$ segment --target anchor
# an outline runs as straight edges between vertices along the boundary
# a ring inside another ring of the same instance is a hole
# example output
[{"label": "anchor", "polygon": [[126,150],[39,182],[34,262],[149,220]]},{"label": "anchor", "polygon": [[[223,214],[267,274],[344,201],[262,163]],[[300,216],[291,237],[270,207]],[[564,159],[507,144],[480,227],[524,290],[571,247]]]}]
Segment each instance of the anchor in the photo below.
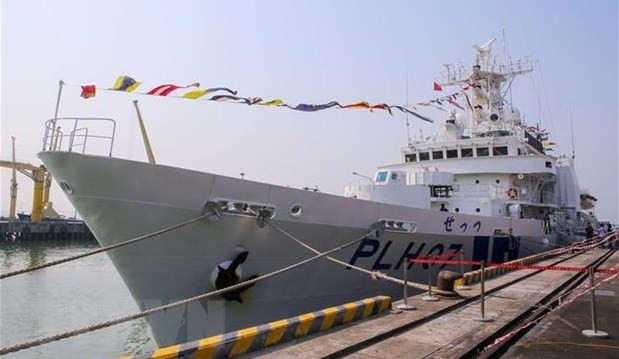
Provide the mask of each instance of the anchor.
[{"label": "anchor", "polygon": [[[243,282],[240,276],[237,272],[237,270],[241,264],[245,262],[249,254],[248,250],[240,252],[225,269],[222,265],[223,263],[217,266],[218,273],[214,283],[216,288],[218,290]],[[245,291],[253,286],[256,283],[251,283],[220,295],[228,301],[236,300],[240,303],[244,303],[240,295]],[[252,275],[246,280],[251,280],[260,276],[258,275]]]}]

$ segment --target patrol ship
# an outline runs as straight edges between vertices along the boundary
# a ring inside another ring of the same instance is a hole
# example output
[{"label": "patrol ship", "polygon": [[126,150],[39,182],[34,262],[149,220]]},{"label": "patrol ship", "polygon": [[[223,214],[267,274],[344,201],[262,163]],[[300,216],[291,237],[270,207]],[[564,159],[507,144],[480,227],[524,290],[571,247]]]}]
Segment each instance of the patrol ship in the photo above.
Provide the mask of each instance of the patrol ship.
[{"label": "patrol ship", "polygon": [[[349,184],[341,196],[112,157],[115,123],[111,120],[95,122],[111,125],[110,135],[96,136],[83,125],[94,119],[70,119],[69,134],[60,130],[61,119],[48,120],[41,159],[103,247],[179,224],[214,209],[218,214],[167,233],[107,252],[140,308],[144,310],[211,291],[297,263],[315,254],[261,221],[267,220],[317,250],[324,252],[365,234],[378,223],[385,232],[378,238],[370,236],[332,256],[352,265],[400,278],[404,260],[421,256],[447,254],[463,251],[466,259],[502,262],[548,249],[558,243],[578,238],[590,217],[580,209],[579,188],[571,157],[553,157],[543,145],[547,135],[539,128],[525,125],[518,110],[503,97],[515,77],[533,71],[534,62],[526,59],[495,67],[492,59],[492,41],[475,47],[476,55],[472,68],[447,67],[440,85],[457,87],[467,94],[467,109],[462,113],[450,112],[438,132],[429,138],[409,142],[402,149],[402,162],[379,167],[373,179]],[[259,324],[379,294],[399,296],[402,288],[390,282],[370,279],[368,275],[323,258],[238,291],[149,316],[148,321],[159,345],[170,345]],[[409,263],[411,279],[422,283],[430,270],[434,277],[442,267]],[[85,140],[94,137],[111,142],[105,155],[88,154]]]}]

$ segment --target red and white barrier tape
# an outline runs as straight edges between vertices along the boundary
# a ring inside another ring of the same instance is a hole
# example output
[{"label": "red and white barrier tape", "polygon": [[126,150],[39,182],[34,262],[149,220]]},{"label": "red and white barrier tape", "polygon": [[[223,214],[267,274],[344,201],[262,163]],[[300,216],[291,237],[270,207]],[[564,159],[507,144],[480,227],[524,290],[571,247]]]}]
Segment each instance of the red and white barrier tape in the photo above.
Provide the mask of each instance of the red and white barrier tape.
[{"label": "red and white barrier tape", "polygon": [[[588,272],[588,267],[553,266],[532,265],[509,263],[494,263],[490,262],[485,264],[486,266],[486,270],[493,268],[525,269],[544,270],[575,272]],[[481,265],[481,261],[458,261],[444,260],[422,259],[416,258],[418,259],[410,259],[409,262],[414,263],[437,264],[462,265]],[[605,269],[596,269],[596,272],[608,274],[614,274],[619,273],[619,270]]]},{"label": "red and white barrier tape", "polygon": [[[587,282],[581,291],[575,294],[574,293],[578,288],[560,295],[559,302],[560,304],[556,307],[540,317],[529,322],[498,338],[491,344],[485,347],[484,350],[490,349],[524,329],[539,322],[543,319],[554,313],[558,310],[573,302],[578,298],[591,291],[594,290],[603,284],[617,277],[619,272],[619,264],[606,271],[614,273],[614,274],[600,280],[591,287]],[[562,297],[566,297],[572,295],[566,301],[561,301]]]}]

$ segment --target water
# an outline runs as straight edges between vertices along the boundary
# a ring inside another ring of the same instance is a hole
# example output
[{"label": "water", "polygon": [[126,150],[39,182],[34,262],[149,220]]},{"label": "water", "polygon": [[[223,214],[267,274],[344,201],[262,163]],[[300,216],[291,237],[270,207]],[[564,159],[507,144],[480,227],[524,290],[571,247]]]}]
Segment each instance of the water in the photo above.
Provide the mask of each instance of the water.
[{"label": "water", "polygon": [[[0,347],[5,347],[107,320],[139,311],[129,292],[106,254],[102,253],[38,271],[0,280]],[[156,345],[145,319],[138,319],[133,321],[37,347],[6,355],[2,359],[35,358],[113,358],[127,354],[135,354],[155,349]],[[89,251],[97,247],[96,242],[59,241],[55,242],[36,242],[18,243],[0,242],[0,272],[4,273]]]}]

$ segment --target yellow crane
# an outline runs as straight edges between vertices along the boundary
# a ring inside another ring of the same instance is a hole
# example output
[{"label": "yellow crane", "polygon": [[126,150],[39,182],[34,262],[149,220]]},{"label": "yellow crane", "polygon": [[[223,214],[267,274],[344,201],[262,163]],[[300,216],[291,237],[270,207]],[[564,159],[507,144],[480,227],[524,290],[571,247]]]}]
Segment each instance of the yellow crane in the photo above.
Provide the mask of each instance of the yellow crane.
[{"label": "yellow crane", "polygon": [[44,204],[48,202],[49,194],[45,195],[45,182],[49,175],[48,171],[43,165],[37,166],[27,163],[17,162],[15,158],[15,137],[12,137],[12,161],[8,161],[0,160],[0,167],[11,168],[12,172],[10,198],[10,210],[9,219],[16,219],[17,185],[16,172],[19,172],[30,178],[34,181],[33,204],[32,203],[31,222],[38,222],[42,219]]},{"label": "yellow crane", "polygon": [[[37,166],[27,163],[0,160],[0,167],[10,168],[19,172],[30,178],[34,181],[33,204],[32,203],[31,222],[39,222],[42,218],[43,211],[44,185],[47,170],[43,165]],[[14,216],[15,205],[14,200],[16,203],[16,180],[15,183],[15,197],[11,191],[11,215]],[[13,181],[11,188],[13,189]]]}]

